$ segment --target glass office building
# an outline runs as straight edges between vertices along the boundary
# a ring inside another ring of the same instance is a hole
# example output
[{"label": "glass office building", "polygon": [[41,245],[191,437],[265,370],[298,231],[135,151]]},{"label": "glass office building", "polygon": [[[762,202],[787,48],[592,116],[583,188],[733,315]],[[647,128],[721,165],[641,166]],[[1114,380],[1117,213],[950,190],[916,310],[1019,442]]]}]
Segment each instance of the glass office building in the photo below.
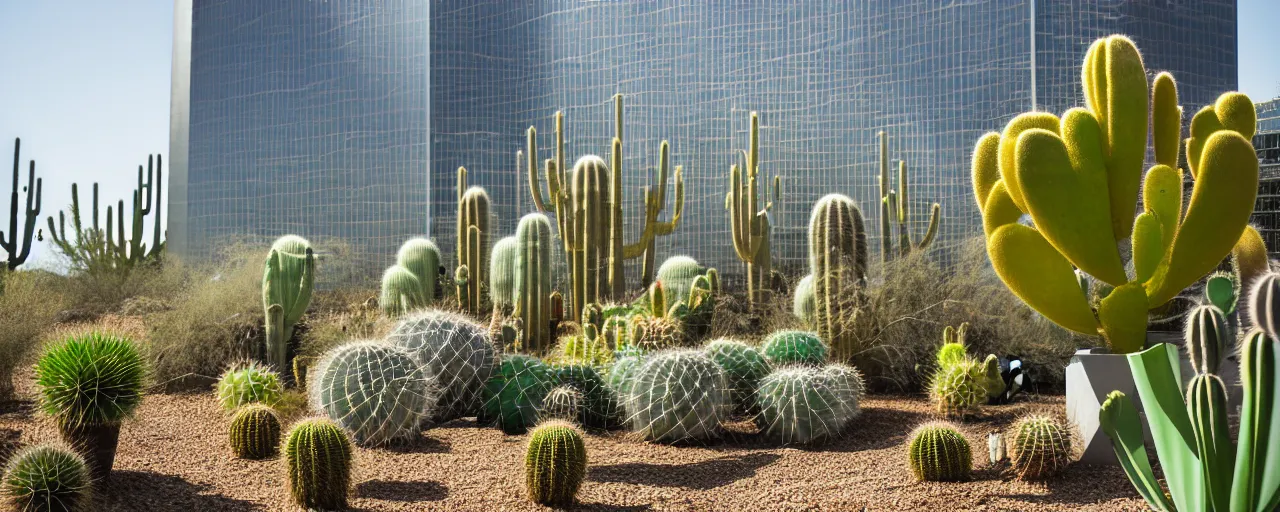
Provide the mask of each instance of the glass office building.
[{"label": "glass office building", "polygon": [[1256,103],[1259,124],[1258,129],[1258,133],[1275,133],[1280,132],[1280,96],[1268,101]]},{"label": "glass office building", "polygon": [[[1091,40],[1112,33],[1129,33],[1143,51],[1147,69],[1173,71],[1189,114],[1236,86],[1236,1],[1162,2],[1112,1],[866,1],[758,2],[534,0],[524,1],[176,0],[170,247],[190,258],[208,254],[229,237],[272,237],[286,232],[350,242],[358,266],[370,277],[392,262],[399,242],[417,234],[435,238],[451,261],[457,168],[464,165],[493,198],[496,237],[511,233],[520,216],[534,209],[518,158],[528,126],[537,126],[541,158],[552,155],[554,111],[565,112],[567,163],[589,153],[607,157],[613,132],[612,95],[625,94],[624,213],[638,218],[643,187],[653,184],[659,141],[670,140],[672,164],[684,167],[686,201],[680,229],[657,242],[659,257],[685,252],[733,277],[742,273],[732,249],[724,203],[729,167],[746,146],[750,111],[761,113],[761,174],[783,176],[783,198],[774,212],[774,263],[798,274],[804,264],[809,205],[827,192],[842,192],[858,200],[878,248],[877,131],[888,132],[891,158],[908,163],[915,233],[923,232],[930,202],[942,204],[942,230],[936,247],[945,250],[982,230],[969,179],[970,150],[983,131],[998,130],[1017,113],[1035,108],[1057,112],[1082,104],[1079,64]],[[639,226],[628,223],[628,241],[639,237]]]}]

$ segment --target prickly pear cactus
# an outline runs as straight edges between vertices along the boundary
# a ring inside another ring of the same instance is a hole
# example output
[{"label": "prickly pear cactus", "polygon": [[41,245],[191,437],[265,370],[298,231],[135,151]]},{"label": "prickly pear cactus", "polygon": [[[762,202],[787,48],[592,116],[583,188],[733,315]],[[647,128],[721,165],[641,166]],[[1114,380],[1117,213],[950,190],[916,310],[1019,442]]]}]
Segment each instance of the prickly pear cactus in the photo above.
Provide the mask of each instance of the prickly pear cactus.
[{"label": "prickly pear cactus", "polygon": [[260,404],[252,404],[238,409],[232,418],[229,429],[229,444],[236,457],[246,459],[263,459],[275,455],[281,436],[281,422],[276,412],[271,407]]},{"label": "prickly pear cactus", "polygon": [[826,365],[829,350],[827,345],[814,333],[802,331],[785,330],[775,332],[769,335],[762,344],[761,349],[764,356],[775,366],[782,366],[790,364],[800,364],[814,366]]},{"label": "prickly pear cactus", "polygon": [[556,381],[562,386],[567,386],[579,392],[582,397],[579,417],[574,420],[585,428],[604,429],[616,426],[620,417],[620,407],[617,394],[608,385],[594,367],[580,364],[565,365],[554,369]]},{"label": "prickly pear cactus", "polygon": [[313,382],[307,387],[313,408],[324,413],[338,425],[350,432],[356,443],[368,446],[378,446],[417,435],[424,417],[433,414],[437,402],[438,390],[435,380],[414,361],[409,352],[381,341],[355,341],[340,346],[327,353],[317,366]]},{"label": "prickly pear cactus", "polygon": [[1029,415],[1020,419],[1013,425],[1010,452],[1014,472],[1020,479],[1037,480],[1048,478],[1057,474],[1070,464],[1072,456],[1072,447],[1068,429],[1052,417],[1044,415]]},{"label": "prickly pear cactus", "polygon": [[677,349],[650,355],[630,380],[628,393],[624,401],[632,430],[646,440],[669,443],[706,441],[717,438],[723,434],[722,427],[733,407],[729,385],[720,367],[700,350],[688,349]]},{"label": "prickly pear cactus", "polygon": [[930,386],[930,397],[940,414],[949,417],[958,417],[969,413],[977,406],[987,401],[989,394],[985,366],[977,360],[967,357],[960,362],[939,368],[933,377]]},{"label": "prickly pear cactus", "polygon": [[968,480],[972,469],[972,454],[968,441],[953,425],[943,422],[935,422],[922,425],[912,433],[908,451],[909,466],[916,479],[920,481],[961,481]]},{"label": "prickly pear cactus", "polygon": [[478,423],[495,423],[505,433],[512,435],[521,435],[538,422],[540,410],[544,399],[555,383],[555,376],[550,368],[537,359],[525,355],[509,354],[504,356],[500,364],[486,383],[482,391],[483,407],[477,419]]},{"label": "prickly pear cactus", "polygon": [[801,366],[793,366],[776,370],[762,379],[756,394],[757,406],[760,412],[754,420],[765,438],[782,445],[795,444],[807,445],[828,441],[840,435],[853,417],[853,412],[856,408],[857,392],[850,387],[847,380],[832,378],[820,368]]},{"label": "prickly pear cactus", "polygon": [[346,433],[331,421],[321,418],[314,418],[299,422],[290,429],[282,448],[292,501],[304,509],[333,510],[347,510],[349,488],[351,484],[352,448]]},{"label": "prickly pear cactus", "polygon": [[734,406],[734,414],[755,414],[756,408],[755,392],[761,380],[772,371],[772,366],[757,349],[743,342],[729,339],[716,339],[706,345],[705,352],[723,371],[729,385]]},{"label": "prickly pear cactus", "polygon": [[526,486],[531,501],[545,505],[568,505],[574,502],[578,490],[585,477],[587,466],[587,454],[583,437],[573,425],[562,421],[550,421],[540,425],[531,432],[525,458]]},{"label": "prickly pear cactus", "polygon": [[401,320],[387,338],[388,342],[405,350],[441,388],[439,402],[430,420],[440,422],[476,414],[481,406],[480,393],[493,372],[498,357],[485,327],[460,314],[435,309],[419,312]]}]

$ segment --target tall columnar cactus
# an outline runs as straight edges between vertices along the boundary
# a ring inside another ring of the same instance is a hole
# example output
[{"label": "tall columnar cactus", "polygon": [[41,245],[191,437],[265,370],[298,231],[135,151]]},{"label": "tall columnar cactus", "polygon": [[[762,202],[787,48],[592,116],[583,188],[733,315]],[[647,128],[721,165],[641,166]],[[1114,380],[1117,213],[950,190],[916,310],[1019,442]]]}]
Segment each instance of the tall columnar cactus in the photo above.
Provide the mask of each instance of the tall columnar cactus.
[{"label": "tall columnar cactus", "polygon": [[493,373],[497,362],[496,350],[484,327],[462,315],[440,310],[426,310],[402,319],[387,337],[388,342],[407,351],[409,355],[440,388],[440,395],[434,404],[435,413],[427,419],[440,422],[476,414],[480,410],[482,389]]},{"label": "tall columnar cactus", "polygon": [[803,277],[796,286],[793,298],[793,314],[806,325],[813,326],[816,314],[814,282],[813,275],[811,274]]},{"label": "tall columnar cactus", "polygon": [[424,305],[434,302],[440,295],[438,284],[442,269],[441,264],[442,260],[440,251],[434,243],[424,238],[412,238],[404,243],[397,252],[396,263],[412,272],[419,282],[422,297],[425,301]]},{"label": "tall columnar cactus", "polygon": [[852,199],[838,194],[831,194],[822,198],[814,205],[809,222],[809,252],[810,284],[813,296],[814,312],[812,323],[816,325],[819,336],[835,348],[840,359],[850,358],[856,349],[851,325],[856,317],[858,289],[865,281],[868,261],[866,235],[862,213]]},{"label": "tall columnar cactus", "polygon": [[1051,477],[1059,473],[1071,463],[1071,442],[1068,429],[1052,417],[1043,415],[1029,415],[1021,418],[1013,425],[1010,450],[1013,472],[1020,478],[1026,480],[1038,480]]},{"label": "tall columnar cactus", "polygon": [[14,165],[9,215],[10,220],[7,239],[4,231],[0,231],[0,247],[7,255],[6,265],[9,271],[15,270],[26,261],[31,249],[32,237],[36,230],[36,225],[41,208],[42,188],[42,180],[35,177],[35,160],[30,161],[27,185],[21,189],[25,192],[26,206],[22,212],[24,220],[21,236],[18,228],[19,210],[19,183],[20,139],[15,138]]},{"label": "tall columnar cactus", "polygon": [[257,404],[251,404],[237,410],[233,416],[229,428],[229,444],[236,457],[247,459],[262,459],[270,457],[276,453],[281,437],[281,423],[276,411],[267,405]]},{"label": "tall columnar cactus", "polygon": [[552,323],[552,275],[551,250],[553,242],[550,220],[542,213],[531,213],[522,218],[517,228],[514,270],[514,286],[515,314],[521,318],[524,328],[524,335],[520,348],[537,353],[548,350],[552,345],[555,333]]},{"label": "tall columnar cactus", "polygon": [[[881,256],[883,262],[887,262],[899,255],[905,255],[913,251],[925,249],[932,243],[938,231],[940,216],[940,204],[933,203],[926,231],[918,242],[912,240],[909,223],[910,221],[909,186],[905,161],[899,161],[897,191],[892,190],[889,171],[888,137],[883,131],[878,133],[879,143],[879,166],[880,173],[878,179],[881,208]],[[893,246],[893,224],[896,224],[898,244],[897,250]]]},{"label": "tall columnar cactus", "polygon": [[909,466],[916,479],[922,481],[961,481],[968,480],[972,469],[972,455],[969,442],[952,424],[941,422],[923,424],[912,433],[908,451]]},{"label": "tall columnar cactus", "polygon": [[379,341],[354,341],[331,350],[316,366],[314,380],[307,387],[312,406],[349,432],[357,443],[368,446],[378,446],[417,435],[422,419],[434,415],[439,389],[435,381],[411,356],[407,350]]},{"label": "tall columnar cactus", "polygon": [[288,342],[292,337],[294,327],[308,307],[312,294],[315,278],[315,257],[310,243],[300,236],[286,235],[275,241],[266,260],[263,281],[263,305],[265,312],[266,340],[259,357],[282,373],[289,368]]},{"label": "tall columnar cactus", "polygon": [[380,308],[387,317],[396,318],[415,310],[425,307],[429,301],[423,295],[423,286],[415,273],[398,264],[388,268],[382,276],[379,303]]},{"label": "tall columnar cactus", "polygon": [[788,330],[773,332],[764,341],[761,346],[761,352],[768,361],[777,367],[790,364],[800,364],[812,366],[821,366],[827,364],[829,348],[818,336],[811,332]]},{"label": "tall columnar cactus", "polygon": [[531,501],[545,505],[571,505],[586,474],[588,458],[583,437],[579,431],[570,424],[558,420],[541,424],[531,432],[525,458],[526,487]]},{"label": "tall columnar cactus", "polygon": [[[98,222],[98,184],[94,183],[92,199],[92,227],[86,228],[82,222],[77,185],[72,183],[72,237],[67,234],[65,212],[59,212],[59,223],[55,226],[52,216],[46,218],[53,244],[70,260],[71,267],[93,273],[107,271],[128,271],[140,264],[160,262],[165,246],[161,239],[163,231],[161,223],[163,169],[161,157],[157,154],[153,160],[149,155],[145,181],[142,166],[138,167],[137,186],[133,191],[129,239],[125,235],[125,207],[123,199],[118,201],[113,215],[112,206],[107,205],[105,231]],[[153,214],[152,244],[148,247],[144,241],[145,216]]]},{"label": "tall columnar cactus", "polygon": [[724,372],[731,394],[734,406],[734,412],[740,414],[751,414],[757,412],[755,394],[761,380],[773,370],[772,366],[759,351],[743,342],[729,339],[716,339],[706,345],[705,352]]},{"label": "tall columnar cactus", "polygon": [[[1044,112],[1027,112],[1012,119],[1002,133],[988,133],[978,140],[973,157],[973,181],[976,200],[982,211],[988,253],[999,277],[1024,302],[1060,326],[1085,334],[1101,334],[1115,353],[1133,353],[1144,347],[1148,310],[1162,305],[1217,266],[1240,239],[1252,211],[1258,187],[1258,161],[1250,140],[1256,128],[1256,113],[1247,95],[1228,92],[1193,117],[1186,155],[1195,185],[1184,209],[1183,176],[1177,165],[1181,121],[1174,79],[1167,73],[1159,73],[1149,89],[1141,56],[1130,39],[1116,35],[1097,40],[1087,52],[1083,67],[1083,89],[1088,108],[1071,108],[1060,117]],[[1073,267],[1114,288],[1094,309],[1077,283]],[[1143,174],[1149,117],[1157,164]],[[1119,246],[1130,237],[1134,278],[1129,279]],[[1023,214],[1029,214],[1035,227],[1018,222]],[[1143,211],[1133,218],[1140,195]]]},{"label": "tall columnar cactus", "polygon": [[544,398],[554,385],[556,380],[552,369],[537,359],[517,354],[504,355],[500,364],[484,386],[482,393],[483,406],[477,419],[479,423],[495,423],[505,433],[511,435],[523,434],[539,421],[539,414]]},{"label": "tall columnar cactus", "polygon": [[774,175],[772,195],[769,190],[769,181],[765,181],[765,204],[761,208],[758,195],[759,151],[759,120],[757,112],[750,112],[749,150],[743,152],[743,166],[732,165],[730,169],[729,191],[726,200],[726,207],[729,211],[732,239],[737,257],[746,264],[748,299],[751,304],[764,299],[764,294],[768,292],[772,273],[770,247],[771,229],[770,209],[781,200],[781,177]]},{"label": "tall columnar cactus", "polygon": [[1184,344],[1188,358],[1194,370],[1198,373],[1216,374],[1229,348],[1228,342],[1232,337],[1228,330],[1225,317],[1221,310],[1211,305],[1198,306],[1188,313],[1185,328]]},{"label": "tall columnar cactus", "polygon": [[668,443],[705,441],[721,437],[724,424],[733,408],[731,391],[724,373],[718,365],[698,349],[682,349],[663,352],[648,356],[630,379],[624,403],[632,430],[646,440]]},{"label": "tall columnar cactus", "polygon": [[490,261],[489,292],[491,301],[494,307],[495,313],[503,315],[510,314],[515,302],[514,293],[515,288],[516,262],[518,244],[516,236],[506,236],[493,245]]},{"label": "tall columnar cactus", "polygon": [[775,370],[761,380],[755,398],[758,410],[755,421],[764,436],[772,441],[783,444],[813,444],[828,441],[841,435],[857,409],[857,391],[850,386],[847,379],[835,378],[818,367],[794,366]]},{"label": "tall columnar cactus", "polygon": [[347,510],[353,462],[351,445],[345,432],[332,422],[326,419],[315,418],[302,421],[294,425],[287,434],[282,450],[287,472],[289,489],[292,501],[304,509],[333,510]]},{"label": "tall columnar cactus", "polygon": [[467,187],[467,170],[461,166],[457,172],[457,188],[458,204],[456,220],[456,251],[459,268],[465,266],[470,272],[469,278],[464,285],[467,289],[465,294],[460,291],[458,295],[460,299],[465,296],[467,300],[461,304],[464,310],[473,315],[478,315],[482,308],[481,283],[487,282],[490,244],[490,198],[483,188],[476,186]]},{"label": "tall columnar cactus", "polygon": [[532,126],[527,132],[527,165],[529,186],[535,205],[540,212],[548,212],[548,203],[554,212],[571,274],[573,292],[569,317],[577,318],[585,304],[599,302],[603,299],[621,300],[628,291],[625,281],[624,262],[629,259],[643,258],[642,284],[646,286],[653,280],[656,237],[670,235],[678,225],[683,211],[684,189],[681,166],[675,168],[675,209],[669,221],[659,221],[658,217],[665,207],[668,176],[668,144],[664,140],[660,148],[657,175],[658,183],[654,190],[644,189],[645,216],[640,239],[628,245],[624,238],[622,178],[623,105],[622,94],[615,95],[615,136],[612,141],[610,165],[595,155],[581,156],[570,173],[565,165],[563,115],[560,111],[555,114],[555,157],[545,161],[547,192],[545,198],[539,187],[537,173],[539,167],[536,131]]}]

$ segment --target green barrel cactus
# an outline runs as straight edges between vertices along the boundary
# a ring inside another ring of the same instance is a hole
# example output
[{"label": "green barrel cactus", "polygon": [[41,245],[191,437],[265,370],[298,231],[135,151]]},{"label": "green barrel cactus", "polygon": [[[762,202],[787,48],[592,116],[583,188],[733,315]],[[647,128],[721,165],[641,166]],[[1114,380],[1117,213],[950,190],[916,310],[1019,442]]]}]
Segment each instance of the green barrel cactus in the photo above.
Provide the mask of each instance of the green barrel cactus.
[{"label": "green barrel cactus", "polygon": [[925,423],[916,428],[910,436],[911,440],[908,447],[908,461],[911,472],[918,481],[963,481],[969,479],[972,468],[972,452],[968,441],[955,426],[944,422]]},{"label": "green barrel cactus", "polygon": [[827,364],[829,348],[815,333],[802,331],[788,330],[773,332],[764,341],[761,346],[761,351],[766,359],[775,366],[782,366],[792,364],[798,364],[814,366],[821,366]]},{"label": "green barrel cactus", "polygon": [[1029,415],[1021,418],[1012,426],[1010,453],[1013,471],[1019,478],[1027,480],[1039,480],[1051,477],[1059,473],[1072,462],[1072,447],[1068,429],[1054,418],[1044,415]]},{"label": "green barrel cactus", "polygon": [[284,390],[277,373],[254,362],[250,361],[232,365],[220,378],[216,385],[216,394],[219,402],[225,411],[233,411],[244,405],[252,403],[260,403],[270,406],[279,402],[283,396]]},{"label": "green barrel cactus", "polygon": [[814,294],[815,292],[813,275],[810,274],[803,277],[798,283],[794,291],[792,312],[795,316],[808,326],[813,326],[816,314],[815,310],[816,306]]},{"label": "green barrel cactus", "polygon": [[530,433],[525,460],[526,486],[531,501],[545,505],[571,505],[586,475],[588,460],[583,435],[572,425],[562,421],[549,421],[541,424]]},{"label": "green barrel cactus", "polygon": [[594,325],[586,324],[583,334],[570,334],[562,336],[557,343],[559,361],[571,364],[584,364],[599,368],[607,368],[612,362],[614,358],[613,350],[609,346],[608,341],[602,336]]},{"label": "green barrel cactus", "polygon": [[550,390],[544,399],[538,415],[541,421],[556,420],[577,423],[584,407],[585,398],[578,390],[570,386],[560,385]]},{"label": "green barrel cactus", "polygon": [[478,423],[495,423],[507,435],[521,435],[538,422],[540,410],[546,395],[555,386],[556,380],[553,370],[536,358],[517,354],[508,354],[503,356],[501,363],[487,381],[482,390],[483,407],[477,419]]},{"label": "green barrel cactus", "polygon": [[579,415],[576,421],[584,427],[598,429],[607,429],[617,425],[620,414],[620,407],[617,394],[591,365],[572,364],[554,369],[555,378],[560,385],[572,388],[579,392],[582,397]]},{"label": "green barrel cactus", "polygon": [[345,431],[327,419],[315,418],[301,421],[291,428],[282,447],[291,500],[304,509],[331,510],[347,510],[353,462],[353,449]]},{"label": "green barrel cactus", "polygon": [[514,292],[515,310],[522,320],[524,327],[524,337],[521,341],[521,348],[528,351],[541,352],[550,348],[554,337],[552,293],[552,269],[551,250],[554,243],[550,222],[544,214],[533,213],[522,217],[517,228],[517,244],[514,266]]},{"label": "green barrel cactus", "polygon": [[850,387],[847,380],[833,378],[822,369],[808,366],[793,366],[778,369],[763,378],[755,395],[758,411],[755,421],[764,437],[776,443],[785,445],[794,444],[808,445],[828,441],[840,435],[854,415],[858,393]]},{"label": "green barrel cactus", "polygon": [[720,367],[725,374],[734,406],[734,414],[754,414],[756,410],[755,392],[761,380],[772,371],[772,366],[758,350],[744,342],[728,339],[717,339],[708,343],[704,349],[706,355]]},{"label": "green barrel cactus", "polygon": [[619,412],[626,417],[625,408],[625,399],[629,396],[631,385],[637,372],[643,364],[645,358],[639,354],[620,355],[615,360],[608,373],[606,383],[618,398],[619,404]]},{"label": "green barrel cactus", "polygon": [[967,356],[962,361],[939,368],[932,378],[930,384],[930,398],[940,414],[949,417],[958,417],[969,413],[980,404],[986,403],[989,397],[989,388],[984,363]]},{"label": "green barrel cactus", "polygon": [[720,367],[700,350],[690,349],[676,349],[647,356],[630,380],[628,392],[624,401],[631,429],[646,440],[668,443],[699,442],[719,438],[723,432],[723,425],[733,408],[731,392],[726,377]]},{"label": "green barrel cactus", "polygon": [[942,367],[958,363],[964,360],[967,356],[966,336],[968,328],[968,323],[964,322],[957,328],[946,326],[943,332],[943,343],[940,347],[937,354],[936,359],[938,366]]},{"label": "green barrel cactus", "polygon": [[413,359],[440,388],[440,395],[433,415],[426,419],[441,422],[477,414],[481,406],[481,391],[494,371],[497,361],[496,351],[485,327],[460,314],[434,309],[416,313],[400,321],[387,338],[388,343],[407,351]]},{"label": "green barrel cactus", "polygon": [[247,459],[264,459],[275,455],[281,438],[281,422],[275,410],[264,404],[251,404],[237,410],[233,416],[229,428],[229,444],[235,457]]},{"label": "green barrel cactus", "polygon": [[853,323],[856,319],[859,291],[865,282],[868,263],[867,237],[862,212],[851,198],[838,194],[828,194],[815,203],[811,213],[808,231],[809,245],[808,258],[814,298],[814,317],[812,321],[820,338],[835,348],[839,360],[846,360],[853,356],[857,348],[857,340],[853,338]]},{"label": "green barrel cactus", "polygon": [[435,301],[441,294],[438,284],[442,269],[441,263],[442,261],[440,249],[432,242],[423,238],[414,238],[405,242],[397,252],[396,264],[409,270],[418,280],[421,292],[421,297],[425,300],[424,307]]},{"label": "green barrel cactus", "polygon": [[637,314],[630,318],[628,329],[628,336],[630,344],[646,351],[653,351],[671,348],[678,346],[683,342],[684,332],[679,322],[674,318],[663,316],[650,316]]},{"label": "green barrel cactus", "polygon": [[337,424],[350,432],[355,442],[367,446],[378,446],[416,436],[423,418],[432,416],[437,403],[438,388],[435,380],[415,361],[407,350],[379,341],[353,341],[330,350],[316,366],[313,382],[306,386],[313,408],[324,413]]},{"label": "green barrel cactus", "polygon": [[418,277],[406,267],[399,265],[394,265],[385,270],[381,280],[381,288],[379,298],[379,306],[386,316],[392,318],[397,318],[405,314],[426,306],[428,299],[422,295],[422,286]]},{"label": "green barrel cactus", "polygon": [[288,343],[292,337],[293,329],[309,305],[315,281],[315,258],[310,242],[296,235],[287,235],[275,240],[266,260],[263,281],[263,303],[265,319],[266,340],[260,355],[263,361],[272,366],[278,371],[286,371],[289,367]]},{"label": "green barrel cactus", "polygon": [[866,393],[866,384],[861,372],[855,367],[838,363],[832,363],[822,368],[823,373],[826,378],[836,380],[835,389],[847,389],[852,391],[851,399],[840,402],[851,421],[861,415],[861,403]]},{"label": "green barrel cactus", "polygon": [[0,489],[9,500],[12,510],[35,512],[84,512],[92,509],[93,483],[88,466],[83,458],[74,451],[50,445],[36,445],[21,450],[11,456],[6,467]]},{"label": "green barrel cactus", "polygon": [[679,255],[670,257],[657,269],[657,282],[661,283],[666,293],[667,304],[674,304],[688,301],[690,292],[694,279],[704,274],[705,270],[698,262],[689,256]]},{"label": "green barrel cactus", "polygon": [[472,316],[480,314],[482,301],[481,292],[481,283],[487,283],[490,246],[490,197],[482,187],[474,186],[467,187],[467,170],[460,166],[457,172],[456,254],[458,268],[466,267],[469,271],[469,279],[459,285],[458,298],[466,300],[460,304]]},{"label": "green barrel cactus", "polygon": [[492,250],[490,260],[489,289],[490,298],[495,310],[499,310],[504,314],[509,314],[514,305],[515,268],[517,245],[517,238],[513,236],[507,236],[495,243]]}]

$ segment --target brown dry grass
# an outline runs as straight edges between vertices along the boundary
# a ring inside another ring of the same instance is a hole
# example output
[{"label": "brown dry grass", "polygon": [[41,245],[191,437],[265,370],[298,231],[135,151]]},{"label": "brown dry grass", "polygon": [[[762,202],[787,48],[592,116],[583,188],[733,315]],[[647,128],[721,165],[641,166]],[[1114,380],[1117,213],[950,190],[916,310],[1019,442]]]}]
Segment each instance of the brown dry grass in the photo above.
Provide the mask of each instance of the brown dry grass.
[{"label": "brown dry grass", "polygon": [[42,335],[49,327],[66,302],[66,298],[60,291],[61,277],[44,271],[7,272],[0,273],[2,282],[0,293],[0,400],[9,399],[13,390],[12,376],[15,368],[28,361],[38,347]]}]

